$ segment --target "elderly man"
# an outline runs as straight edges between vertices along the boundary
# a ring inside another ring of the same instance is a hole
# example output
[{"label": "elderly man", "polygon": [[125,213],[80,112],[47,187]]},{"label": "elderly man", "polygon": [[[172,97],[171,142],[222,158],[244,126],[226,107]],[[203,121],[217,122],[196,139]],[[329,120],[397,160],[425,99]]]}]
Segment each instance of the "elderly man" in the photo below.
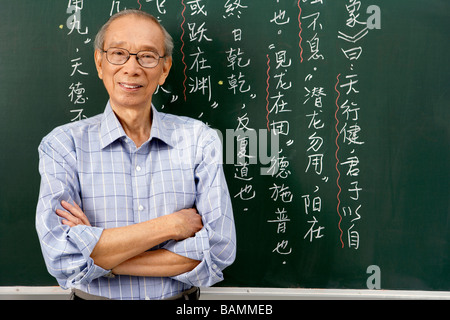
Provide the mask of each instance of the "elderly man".
[{"label": "elderly man", "polygon": [[72,288],[73,299],[195,299],[199,296],[198,287],[212,285],[223,279],[222,270],[234,262],[236,249],[235,229],[231,203],[222,167],[222,148],[217,133],[199,121],[158,112],[152,104],[152,96],[158,86],[164,83],[171,67],[173,43],[171,37],[153,16],[137,10],[125,10],[113,16],[101,29],[96,38],[95,60],[97,71],[109,95],[109,101],[103,114],[56,128],[39,145],[41,184],[36,217],[36,226],[44,258],[49,272],[63,288]]}]

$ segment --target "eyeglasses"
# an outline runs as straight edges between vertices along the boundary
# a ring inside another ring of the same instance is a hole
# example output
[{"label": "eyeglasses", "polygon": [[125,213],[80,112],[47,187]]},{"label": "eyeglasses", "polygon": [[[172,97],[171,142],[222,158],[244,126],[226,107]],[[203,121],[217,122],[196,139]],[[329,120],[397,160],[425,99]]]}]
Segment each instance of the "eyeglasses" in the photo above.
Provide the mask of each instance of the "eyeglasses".
[{"label": "eyeglasses", "polygon": [[122,65],[126,63],[129,59],[131,55],[135,55],[138,62],[142,67],[147,68],[153,68],[157,66],[160,59],[166,56],[159,56],[159,54],[153,51],[140,51],[137,53],[131,53],[127,50],[122,48],[116,48],[112,47],[107,50],[102,50],[102,52],[106,53],[106,57],[109,62],[114,65]]}]

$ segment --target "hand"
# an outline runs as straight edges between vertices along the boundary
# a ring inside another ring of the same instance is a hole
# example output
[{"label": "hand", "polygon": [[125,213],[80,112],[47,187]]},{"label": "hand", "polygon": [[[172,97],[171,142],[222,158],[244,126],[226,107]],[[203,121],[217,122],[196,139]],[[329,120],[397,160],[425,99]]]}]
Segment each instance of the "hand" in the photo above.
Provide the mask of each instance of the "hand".
[{"label": "hand", "polygon": [[203,227],[201,216],[200,216],[195,208],[190,209],[185,209],[175,212],[168,216],[173,219],[174,224],[175,222],[174,229],[175,235],[173,239],[177,241],[183,240],[188,238],[194,236],[196,232],[200,231]]},{"label": "hand", "polygon": [[61,204],[63,208],[67,210],[68,211],[66,211],[59,209],[56,210],[56,214],[61,217],[65,219],[66,220],[62,220],[62,223],[71,227],[77,226],[78,225],[82,225],[91,226],[91,225],[88,219],[84,213],[79,206],[75,203],[72,205],[66,201],[62,201]]}]

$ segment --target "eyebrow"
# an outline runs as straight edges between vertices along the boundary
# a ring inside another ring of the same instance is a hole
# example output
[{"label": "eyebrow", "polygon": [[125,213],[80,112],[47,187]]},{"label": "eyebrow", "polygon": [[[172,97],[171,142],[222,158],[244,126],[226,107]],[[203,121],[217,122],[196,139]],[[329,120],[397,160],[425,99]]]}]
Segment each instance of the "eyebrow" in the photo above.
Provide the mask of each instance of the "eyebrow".
[{"label": "eyebrow", "polygon": [[[158,49],[155,47],[151,45],[144,45],[139,48],[142,48],[138,51],[153,51],[158,53]],[[115,41],[110,44],[110,47],[121,47],[126,45],[128,43],[124,41]]]}]

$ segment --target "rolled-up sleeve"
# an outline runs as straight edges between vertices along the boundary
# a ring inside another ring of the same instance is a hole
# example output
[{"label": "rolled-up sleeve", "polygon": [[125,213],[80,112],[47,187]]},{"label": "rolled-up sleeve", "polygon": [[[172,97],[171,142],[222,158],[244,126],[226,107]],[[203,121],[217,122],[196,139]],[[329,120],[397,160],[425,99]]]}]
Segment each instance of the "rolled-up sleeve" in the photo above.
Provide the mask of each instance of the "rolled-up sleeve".
[{"label": "rolled-up sleeve", "polygon": [[103,232],[102,228],[86,226],[81,225],[71,228],[62,224],[61,218],[55,214],[57,208],[63,209],[60,204],[62,200],[72,203],[76,202],[81,207],[78,178],[76,170],[76,162],[75,151],[57,139],[50,141],[44,138],[39,147],[39,170],[41,177],[41,182],[36,214],[36,228],[45,262],[49,273],[56,278],[60,286],[64,288],[71,288],[90,283],[94,279],[106,275],[109,271],[95,265],[90,255]]},{"label": "rolled-up sleeve", "polygon": [[196,207],[202,218],[203,228],[192,237],[181,241],[169,241],[164,248],[177,254],[200,261],[199,265],[191,271],[171,278],[195,286],[210,286],[224,279],[222,271],[234,262],[236,254],[236,236],[232,205],[222,166],[222,146],[217,134],[213,130],[209,129],[202,148],[201,160],[195,171],[196,189],[197,187]]}]

